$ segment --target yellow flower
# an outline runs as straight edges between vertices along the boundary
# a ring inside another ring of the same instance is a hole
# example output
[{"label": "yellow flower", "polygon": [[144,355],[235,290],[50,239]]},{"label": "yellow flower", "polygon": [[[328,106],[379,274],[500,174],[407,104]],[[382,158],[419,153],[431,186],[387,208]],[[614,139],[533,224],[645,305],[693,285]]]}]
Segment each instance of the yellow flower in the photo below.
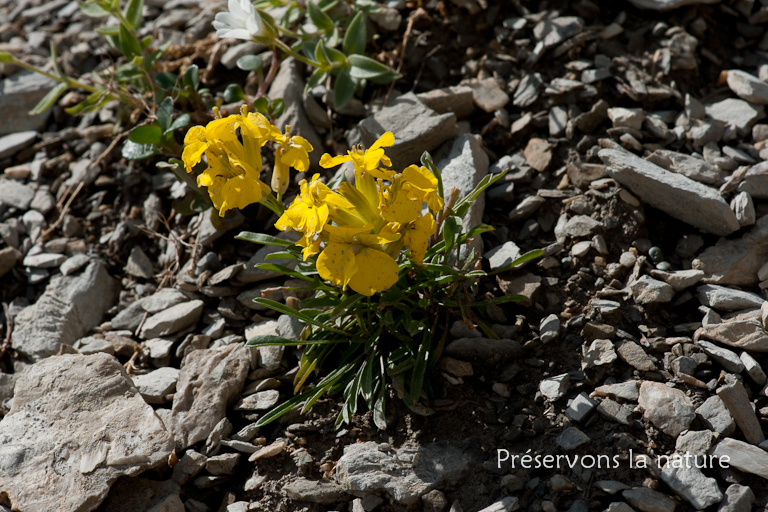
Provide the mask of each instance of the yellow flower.
[{"label": "yellow flower", "polygon": [[309,184],[304,179],[300,184],[300,193],[275,224],[277,228],[284,231],[290,228],[308,235],[312,233],[321,233],[334,209],[352,209],[353,205],[343,197],[333,191],[319,180],[320,174],[315,174]]},{"label": "yellow flower", "polygon": [[282,194],[286,191],[289,181],[289,168],[293,167],[299,172],[306,172],[309,167],[309,159],[308,152],[314,150],[312,146],[305,138],[298,136],[289,136],[291,126],[287,126],[285,135],[280,134],[273,140],[279,144],[275,152],[275,162],[271,184],[272,190],[278,193]]},{"label": "yellow flower", "polygon": [[422,205],[422,201],[410,198],[407,191],[404,187],[405,183],[401,175],[394,179],[392,186],[384,188],[383,193],[384,200],[380,207],[383,217],[389,222],[396,222],[402,224],[407,224],[417,219],[421,213]]},{"label": "yellow flower", "polygon": [[403,244],[410,248],[414,262],[420,265],[423,264],[423,259],[427,250],[429,238],[435,231],[435,220],[430,212],[406,226],[403,235]]},{"label": "yellow flower", "polygon": [[260,149],[266,141],[267,131],[264,126],[258,126],[247,116],[240,114],[214,120],[205,127],[197,126],[190,129],[185,137],[185,146],[182,157],[188,173],[197,165],[205,154],[209,167],[197,177],[198,186],[208,186],[209,194],[220,215],[233,208],[242,208],[259,201],[269,193],[269,188],[259,180],[262,167],[262,162]]},{"label": "yellow flower", "polygon": [[317,262],[317,270],[321,277],[342,288],[348,286],[362,295],[369,296],[388,289],[398,281],[399,267],[393,258],[381,250],[380,244],[391,242],[393,237],[390,233],[381,236],[370,233],[372,226],[368,225],[361,227],[342,227],[327,225],[326,229],[329,239]]},{"label": "yellow flower", "polygon": [[415,199],[426,202],[430,211],[435,212],[442,210],[444,204],[442,199],[438,193],[438,180],[426,167],[420,166],[412,165],[403,170],[403,176],[407,183],[403,186],[408,190],[408,198]]},{"label": "yellow flower", "polygon": [[356,173],[356,178],[361,173],[365,172],[369,173],[376,178],[389,180],[395,175],[394,171],[386,169],[380,168],[380,163],[387,167],[391,166],[391,160],[385,155],[383,147],[388,147],[394,145],[394,135],[390,132],[386,132],[367,150],[360,144],[344,155],[333,157],[326,153],[321,158],[320,165],[325,168],[333,167],[348,161],[352,161],[354,165]]}]

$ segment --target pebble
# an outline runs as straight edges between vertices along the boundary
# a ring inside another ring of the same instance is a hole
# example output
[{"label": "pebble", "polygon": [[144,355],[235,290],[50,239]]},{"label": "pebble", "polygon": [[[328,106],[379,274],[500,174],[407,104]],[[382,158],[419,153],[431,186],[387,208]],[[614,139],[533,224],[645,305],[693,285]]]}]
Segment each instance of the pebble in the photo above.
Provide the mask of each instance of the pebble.
[{"label": "pebble", "polygon": [[335,483],[322,481],[311,480],[300,478],[282,487],[289,499],[295,500],[328,505],[342,501],[347,497],[342,487]]},{"label": "pebble", "polygon": [[668,284],[644,275],[631,284],[630,287],[635,302],[639,304],[647,304],[668,302],[671,301],[675,293],[674,288]]},{"label": "pebble", "polygon": [[707,477],[696,466],[688,467],[684,463],[683,467],[675,467],[675,463],[669,462],[662,468],[661,479],[680,496],[694,506],[697,510],[701,510],[718,503],[722,500],[723,495],[719,489],[715,479]]},{"label": "pebble", "polygon": [[588,436],[576,427],[568,427],[557,437],[556,443],[565,450],[571,451],[593,441]]},{"label": "pebble", "polygon": [[555,401],[561,398],[566,392],[570,383],[570,378],[568,373],[548,378],[541,381],[539,385],[539,390],[549,401]]},{"label": "pebble", "polygon": [[658,491],[644,487],[636,487],[638,488],[628,489],[623,491],[622,496],[628,501],[630,505],[643,512],[674,512],[677,504],[672,498]]},{"label": "pebble", "polygon": [[607,114],[612,123],[614,128],[628,128],[636,130],[641,130],[645,116],[643,109],[638,108],[631,108],[633,109],[618,107],[608,109]]},{"label": "pebble", "polygon": [[656,382],[644,381],[640,387],[638,402],[643,409],[644,418],[652,423],[661,431],[674,438],[687,429],[695,417],[694,408],[690,399],[681,391]]},{"label": "pebble", "polygon": [[598,230],[602,228],[602,224],[598,221],[586,215],[576,215],[568,220],[564,228],[564,231],[568,236],[577,238],[584,237],[592,237]]},{"label": "pebble", "polygon": [[761,448],[732,438],[726,437],[717,444],[712,451],[712,455],[719,457],[727,456],[729,459],[728,464],[738,470],[757,475],[768,480],[768,452]]},{"label": "pebble", "polygon": [[519,499],[516,497],[506,497],[489,506],[482,509],[477,512],[513,512],[519,509]]},{"label": "pebble", "polygon": [[489,260],[491,270],[495,270],[511,263],[517,259],[522,255],[520,248],[513,241],[508,241],[503,244],[492,249],[483,256]]},{"label": "pebble", "polygon": [[732,351],[718,346],[710,342],[703,340],[699,340],[697,344],[704,352],[722,366],[728,371],[734,373],[741,373],[745,367],[738,355]]},{"label": "pebble", "polygon": [[746,390],[740,381],[734,379],[733,382],[720,387],[717,391],[717,396],[720,397],[736,423],[743,433],[748,442],[752,444],[757,445],[765,441],[765,437]]},{"label": "pebble", "polygon": [[23,263],[24,266],[36,268],[54,268],[60,266],[67,258],[65,255],[59,254],[39,253],[34,255],[30,255],[24,258]]},{"label": "pebble", "polygon": [[544,82],[543,76],[540,73],[535,72],[531,73],[525,73],[514,93],[512,101],[514,106],[521,108],[527,107],[533,104],[538,98],[540,90]]},{"label": "pebble", "polygon": [[734,129],[740,137],[747,137],[750,133],[754,123],[765,116],[764,112],[762,107],[758,108],[743,100],[739,99],[728,98],[716,103],[705,106],[706,114],[714,120],[723,122],[728,126]]},{"label": "pebble", "polygon": [[188,449],[181,458],[177,464],[173,468],[172,479],[182,486],[197,476],[205,467],[207,459],[204,455],[192,449]]},{"label": "pebble", "polygon": [[759,219],[753,228],[741,238],[731,240],[725,239],[714,245],[710,246],[694,259],[691,265],[693,269],[704,271],[707,282],[712,284],[744,286],[752,286],[758,283],[758,271],[768,258],[768,251],[765,247],[768,242],[768,216]]},{"label": "pebble", "polygon": [[718,512],[733,512],[750,511],[756,499],[755,495],[750,487],[734,483],[729,486],[726,490],[724,498],[718,508]]},{"label": "pebble", "polygon": [[[768,378],[759,363],[747,352],[741,352],[740,356],[740,360],[744,366],[748,374],[753,381],[759,385],[765,385]],[[699,346],[701,342],[699,341]]]},{"label": "pebble", "polygon": [[751,308],[760,308],[766,300],[754,293],[738,290],[718,285],[702,285],[697,288],[697,296],[703,305],[716,309],[724,311],[732,311]]},{"label": "pebble", "polygon": [[539,330],[540,340],[545,344],[551,342],[559,337],[560,325],[560,321],[558,315],[552,314],[541,320]]},{"label": "pebble", "polygon": [[588,347],[584,346],[582,349],[583,354],[582,361],[582,369],[590,368],[596,366],[608,365],[612,363],[617,359],[617,355],[614,349],[614,345],[609,339],[594,339]]},{"label": "pebble", "polygon": [[712,185],[724,178],[726,174],[704,159],[691,156],[686,154],[668,150],[657,150],[647,158],[648,161],[657,165],[669,171],[681,174],[696,181],[706,184]]},{"label": "pebble", "polygon": [[688,431],[680,435],[676,440],[675,449],[677,453],[682,454],[689,453],[698,456],[705,456],[711,447],[716,436],[711,431],[707,430],[702,431]]},{"label": "pebble", "polygon": [[154,338],[169,335],[183,330],[197,323],[202,313],[204,304],[200,299],[181,303],[148,317],[144,323],[139,334],[142,339]]},{"label": "pebble", "polygon": [[274,457],[282,453],[286,445],[285,441],[275,441],[269,445],[255,450],[249,458],[249,462],[253,462],[265,458],[269,458]]},{"label": "pebble", "polygon": [[32,201],[35,195],[35,190],[27,185],[18,182],[18,181],[0,178],[0,203],[9,206],[25,211],[29,208]]},{"label": "pebble", "polygon": [[603,385],[596,388],[595,387],[594,394],[600,396],[607,396],[615,399],[617,398],[628,401],[637,401],[639,397],[639,382],[634,380],[630,380],[622,383]]},{"label": "pebble", "polygon": [[768,84],[754,76],[741,70],[729,70],[724,72],[726,75],[727,84],[731,90],[735,93],[742,99],[751,103],[762,104],[768,104]]},{"label": "pebble", "polygon": [[585,392],[581,392],[573,399],[568,401],[568,405],[565,411],[565,414],[574,421],[579,422],[583,421],[595,408],[598,405],[596,401],[592,400]]},{"label": "pebble", "polygon": [[620,358],[626,362],[626,363],[640,371],[652,371],[656,370],[656,366],[640,345],[629,340],[625,340],[618,344],[617,352]]},{"label": "pebble", "polygon": [[488,113],[492,113],[506,106],[510,99],[506,92],[500,86],[497,80],[492,77],[480,80],[470,80],[461,84],[469,86],[472,90],[472,94],[475,106]]},{"label": "pebble", "polygon": [[735,431],[736,425],[730,413],[722,400],[719,396],[713,395],[708,398],[696,410],[696,414],[704,425],[710,430],[723,436],[731,435]]},{"label": "pebble", "polygon": [[632,410],[625,406],[617,402],[610,399],[605,399],[597,406],[597,410],[600,415],[609,420],[614,421],[623,425],[630,425],[630,417],[632,413]]},{"label": "pebble", "polygon": [[161,404],[167,402],[166,397],[175,390],[179,375],[179,370],[172,367],[163,367],[143,375],[133,376],[133,383],[147,403],[152,404]]},{"label": "pebble", "polygon": [[[16,131],[16,132],[0,137],[0,159],[14,156],[16,153],[32,144],[38,137],[37,131]],[[2,92],[0,92],[0,105],[5,103]],[[0,91],[2,91],[2,82],[0,82]],[[1,130],[0,134],[4,132]]]},{"label": "pebble", "polygon": [[18,261],[22,258],[22,254],[16,248],[12,247],[6,247],[0,250],[0,278],[2,277],[13,269]]},{"label": "pebble", "polygon": [[205,466],[206,471],[213,475],[229,475],[233,473],[236,465],[239,461],[240,455],[239,453],[227,453],[210,457],[207,460]]},{"label": "pebble", "polygon": [[553,146],[546,140],[538,138],[530,138],[524,151],[525,158],[528,165],[539,172],[543,172],[546,171],[550,164],[552,157],[552,152]]}]

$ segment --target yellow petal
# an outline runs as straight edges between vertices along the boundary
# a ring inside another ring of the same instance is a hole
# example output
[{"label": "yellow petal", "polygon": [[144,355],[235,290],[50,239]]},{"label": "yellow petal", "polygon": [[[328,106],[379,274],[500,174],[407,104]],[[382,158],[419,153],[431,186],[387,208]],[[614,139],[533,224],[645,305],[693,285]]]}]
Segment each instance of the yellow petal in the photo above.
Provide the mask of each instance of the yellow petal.
[{"label": "yellow petal", "polygon": [[333,167],[341,164],[352,159],[350,155],[341,155],[333,157],[326,153],[322,155],[319,163],[321,167],[328,168]]},{"label": "yellow petal", "polygon": [[318,258],[316,267],[320,276],[335,285],[345,288],[352,278],[358,269],[356,265],[354,252],[351,244],[333,242],[329,242]]},{"label": "yellow petal", "polygon": [[184,140],[184,144],[187,145],[196,142],[206,142],[206,129],[202,126],[194,126],[187,131]]},{"label": "yellow petal", "polygon": [[184,146],[182,157],[187,172],[191,172],[194,167],[199,163],[205,150],[208,148],[209,144],[205,142],[192,142]]},{"label": "yellow petal", "polygon": [[398,281],[399,267],[394,259],[380,250],[374,248],[360,247],[355,257],[355,263],[358,269],[352,276],[349,282],[349,286],[355,291],[366,296],[371,296],[375,293],[383,291],[391,287]]},{"label": "yellow petal", "polygon": [[370,147],[369,151],[377,149],[381,147],[388,147],[393,145],[395,140],[394,136],[392,132],[386,132]]},{"label": "yellow petal", "polygon": [[228,210],[234,208],[242,209],[249,205],[257,202],[261,200],[263,196],[263,189],[261,182],[248,179],[244,176],[237,176],[227,180],[225,184],[221,187],[221,191],[220,195],[222,199],[220,210],[221,215]]},{"label": "yellow petal", "polygon": [[427,190],[429,189],[436,190],[438,186],[438,179],[424,166],[419,167],[415,165],[412,165],[403,170],[402,174],[406,181],[423,190]]},{"label": "yellow petal", "polygon": [[428,246],[429,238],[434,232],[435,228],[435,222],[431,213],[419,218],[407,227],[404,234],[404,244],[410,248],[413,259],[417,264],[421,265]]}]

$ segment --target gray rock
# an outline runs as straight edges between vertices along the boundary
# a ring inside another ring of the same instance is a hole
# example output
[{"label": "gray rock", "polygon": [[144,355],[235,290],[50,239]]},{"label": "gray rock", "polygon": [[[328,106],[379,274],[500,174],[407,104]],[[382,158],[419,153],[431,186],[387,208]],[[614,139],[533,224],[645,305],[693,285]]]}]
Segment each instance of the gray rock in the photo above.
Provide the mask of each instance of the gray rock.
[{"label": "gray rock", "polygon": [[151,279],[154,274],[152,262],[143,250],[137,244],[131,250],[125,269],[128,274],[137,277],[147,279]]},{"label": "gray rock", "polygon": [[625,425],[631,424],[629,418],[632,413],[631,409],[610,399],[605,399],[597,406],[597,410],[600,415],[609,420]]},{"label": "gray rock", "polygon": [[116,329],[124,329],[133,331],[137,329],[146,313],[157,313],[173,307],[189,300],[185,295],[178,290],[171,288],[164,288],[154,294],[137,300],[121,311],[111,320],[112,327]]},{"label": "gray rock", "polygon": [[557,438],[556,442],[561,448],[570,451],[593,441],[588,436],[576,427],[568,427]]},{"label": "gray rock", "polygon": [[730,89],[742,99],[752,103],[761,104],[768,104],[768,84],[754,76],[741,70],[727,70],[727,83]]},{"label": "gray rock", "polygon": [[639,8],[660,11],[664,11],[681,7],[686,5],[707,4],[718,3],[720,0],[629,0],[632,4]]},{"label": "gray rock", "polygon": [[548,400],[555,401],[562,397],[567,391],[570,381],[569,375],[567,373],[544,379],[539,383],[539,390]]},{"label": "gray rock", "polygon": [[546,202],[546,199],[537,195],[533,195],[524,199],[510,211],[509,216],[510,223],[524,220],[534,213],[537,210]]},{"label": "gray rock", "polygon": [[180,485],[184,485],[195,477],[204,469],[207,460],[206,456],[192,449],[188,449],[184,454],[179,461],[173,468],[172,479]]},{"label": "gray rock", "polygon": [[432,110],[439,114],[454,113],[459,120],[468,116],[474,111],[473,89],[465,85],[458,85],[424,92],[417,95],[420,101]]},{"label": "gray rock", "polygon": [[485,366],[493,366],[511,361],[520,356],[522,349],[520,345],[516,340],[506,339],[466,338],[460,338],[449,343],[445,350],[445,355],[461,360],[476,363]]},{"label": "gray rock", "polygon": [[652,371],[656,370],[656,366],[640,345],[628,340],[623,340],[618,346],[617,350],[619,357],[631,366],[641,371]]},{"label": "gray rock", "polygon": [[542,75],[536,72],[525,74],[517,87],[513,96],[513,105],[517,107],[524,108],[530,106],[538,99],[540,90],[544,82]]},{"label": "gray rock", "polygon": [[568,120],[568,112],[566,108],[561,106],[553,106],[549,111],[548,119],[549,123],[549,129],[550,137],[558,137],[562,136],[566,129]]},{"label": "gray rock", "polygon": [[768,378],[759,363],[747,352],[742,352],[739,357],[748,374],[753,381],[759,385],[765,385]]},{"label": "gray rock", "polygon": [[429,444],[422,446],[404,446],[396,450],[385,451],[375,442],[365,442],[345,446],[343,455],[339,460],[336,467],[336,479],[343,489],[350,494],[361,496],[375,492],[387,491],[395,502],[406,505],[414,504],[423,495],[435,488],[455,482],[464,477],[472,465],[472,460],[453,443],[444,445],[436,444]]},{"label": "gray rock", "polygon": [[359,125],[363,143],[369,148],[380,136],[389,131],[395,134],[395,143],[390,147],[386,151],[392,162],[395,169],[402,169],[409,165],[418,163],[424,151],[431,151],[444,142],[455,136],[458,132],[456,124],[456,117],[453,113],[438,114],[427,107],[412,93],[407,93],[396,99],[391,106],[386,107],[372,116],[361,121]]},{"label": "gray rock", "polygon": [[[608,103],[602,99],[595,103],[588,112],[581,113],[576,117],[573,120],[574,125],[580,130],[585,133],[590,134],[607,118]],[[609,71],[606,75],[610,76]]]},{"label": "gray rock", "polygon": [[0,136],[8,134],[32,130],[37,131],[42,131],[46,124],[50,109],[41,115],[33,116],[28,114],[49,91],[56,86],[57,82],[50,78],[40,74],[24,70],[0,81],[0,108],[8,120],[13,118],[13,123],[4,123],[0,128]]},{"label": "gray rock", "polygon": [[730,372],[739,373],[744,370],[744,366],[738,355],[732,351],[718,346],[712,343],[700,339],[697,344],[705,353]]},{"label": "gray rock", "polygon": [[668,302],[673,298],[675,291],[673,287],[666,283],[652,278],[644,274],[630,285],[634,301],[639,304],[644,304]]},{"label": "gray rock", "polygon": [[687,429],[695,417],[694,408],[690,399],[681,391],[656,382],[644,381],[640,387],[638,402],[643,409],[644,418],[652,423],[659,429],[671,437],[675,438],[682,432]]},{"label": "gray rock", "polygon": [[492,113],[506,106],[509,101],[509,97],[505,91],[501,88],[497,80],[493,76],[485,79],[479,80],[475,79],[467,81],[463,84],[469,86],[472,90],[474,104],[482,110],[488,113]]},{"label": "gray rock", "polygon": [[110,490],[106,499],[98,510],[108,510],[112,512],[185,512],[184,504],[179,495],[181,491],[179,484],[172,480],[158,481],[140,477],[122,477],[116,481]]},{"label": "gray rock", "polygon": [[227,453],[210,457],[207,459],[205,467],[206,471],[213,475],[227,475],[232,474],[240,458],[240,453]]},{"label": "gray rock", "polygon": [[607,164],[609,175],[627,187],[644,201],[676,218],[693,226],[714,234],[725,236],[741,228],[729,205],[722,198],[717,191],[681,175],[666,170],[631,154],[609,149],[604,149],[599,152],[600,158]]},{"label": "gray rock", "polygon": [[584,392],[582,392],[573,399],[569,401],[565,412],[568,417],[574,421],[580,422],[597,406],[597,402],[593,400]]},{"label": "gray rock", "polygon": [[721,461],[720,465],[731,466],[739,470],[760,476],[765,479],[768,479],[768,452],[756,446],[731,438],[725,438],[714,447],[711,454],[719,458],[728,457],[727,463]]},{"label": "gray rock", "polygon": [[548,20],[544,20],[537,23],[533,30],[534,37],[543,43],[545,48],[550,48],[581,32],[584,26],[584,22],[581,18],[573,16],[565,16]]},{"label": "gray rock", "polygon": [[705,160],[685,154],[667,150],[657,150],[646,159],[650,162],[670,171],[681,174],[696,181],[709,185],[714,184],[727,176],[727,174]]},{"label": "gray rock", "polygon": [[80,354],[89,355],[103,352],[111,355],[115,355],[115,348],[108,340],[100,338],[90,337],[85,337],[74,343],[73,346]]},{"label": "gray rock", "polygon": [[582,360],[582,369],[584,369],[596,366],[601,366],[610,364],[616,360],[617,356],[614,349],[614,345],[609,339],[596,339],[591,342],[588,348],[585,344],[582,348],[583,355]]},{"label": "gray rock", "polygon": [[343,501],[348,501],[350,497],[339,484],[330,482],[311,480],[301,478],[290,483],[284,487],[286,495],[292,500],[309,502],[328,505]]},{"label": "gray rock", "polygon": [[240,400],[235,407],[235,410],[262,411],[270,409],[278,403],[280,394],[278,390],[272,389],[270,390],[261,391],[245,397]]},{"label": "gray rock", "polygon": [[734,289],[718,285],[703,285],[697,288],[697,295],[701,303],[706,306],[723,311],[732,311],[744,309],[760,308],[765,301],[762,297],[754,293]]},{"label": "gray rock", "polygon": [[745,137],[749,135],[753,124],[758,120],[765,116],[763,107],[757,107],[743,100],[737,99],[729,98],[705,107],[707,115],[716,121],[720,121],[735,130],[740,137]]},{"label": "gray rock", "polygon": [[751,195],[745,191],[741,191],[732,199],[730,205],[736,216],[741,226],[746,226],[754,224],[756,221],[756,213],[753,201]]},{"label": "gray rock", "polygon": [[705,275],[703,271],[691,269],[690,270],[664,271],[653,269],[650,273],[652,277],[659,279],[672,286],[675,292],[679,292],[698,283]]},{"label": "gray rock", "polygon": [[758,271],[768,259],[768,215],[760,218],[752,229],[744,236],[736,240],[721,239],[713,246],[709,247],[692,262],[692,268],[704,271],[706,275],[704,281],[712,284],[746,286],[756,285],[758,281]]},{"label": "gray rock", "polygon": [[291,57],[282,62],[267,95],[271,98],[283,98],[286,107],[284,113],[276,120],[276,126],[283,131],[286,126],[291,126],[291,134],[303,136],[314,148],[309,154],[310,161],[314,166],[318,163],[322,153],[323,141],[318,135],[314,127],[306,115],[303,108],[303,98],[305,84],[301,65]]},{"label": "gray rock", "polygon": [[613,125],[613,127],[621,127],[630,128],[636,130],[641,130],[645,116],[643,109],[637,108],[632,108],[614,107],[608,109],[607,114]]},{"label": "gray rock", "polygon": [[23,257],[20,251],[13,247],[6,247],[0,250],[0,278],[2,277],[13,269],[18,261]]},{"label": "gray rock", "polygon": [[631,487],[619,481],[613,480],[601,480],[594,483],[595,487],[599,489],[599,490],[608,494],[616,494],[619,492],[630,489]]},{"label": "gray rock", "polygon": [[257,268],[257,265],[268,263],[282,265],[292,269],[296,264],[296,260],[286,259],[275,259],[267,260],[266,257],[273,253],[283,251],[282,247],[267,245],[258,249],[250,259],[236,275],[237,282],[248,284],[275,278],[283,275],[276,271]]},{"label": "gray rock", "polygon": [[703,404],[696,409],[696,413],[699,417],[702,423],[710,430],[724,436],[731,435],[735,430],[735,423],[733,419],[721,398],[717,396],[710,396]]},{"label": "gray rock", "polygon": [[173,449],[173,440],[152,408],[141,398],[120,364],[114,357],[104,354],[90,356],[74,355],[53,356],[27,368],[18,380],[11,410],[0,422],[0,439],[4,439],[0,451],[0,485],[15,510],[36,510],[93,511],[107,495],[111,484],[119,477],[136,475],[147,469],[165,464]]},{"label": "gray rock", "polygon": [[102,262],[92,262],[81,275],[54,278],[36,303],[22,310],[16,317],[11,346],[34,361],[56,354],[62,345],[71,345],[101,322],[104,312],[113,304],[117,297],[116,282],[109,276]]},{"label": "gray rock", "polygon": [[656,490],[644,487],[623,490],[622,495],[629,503],[638,510],[645,512],[674,512],[677,504],[675,500],[664,494]]},{"label": "gray rock", "polygon": [[752,198],[763,199],[768,198],[768,162],[764,161],[750,167],[737,187],[737,191],[748,193]]},{"label": "gray rock", "polygon": [[66,276],[70,275],[78,271],[87,265],[91,260],[91,258],[85,254],[77,253],[68,258],[59,268],[63,275]]},{"label": "gray rock", "polygon": [[680,496],[687,501],[697,509],[701,510],[720,502],[723,496],[717,485],[717,481],[713,478],[706,477],[696,466],[690,467],[685,466],[677,468],[672,462],[668,462],[662,469],[661,475],[661,479]]},{"label": "gray rock", "polygon": [[265,46],[249,41],[248,41],[230,47],[225,51],[220,60],[220,63],[228,69],[233,69],[236,67],[238,59],[247,55],[255,55],[265,50]]},{"label": "gray rock", "polygon": [[634,508],[623,502],[612,502],[604,512],[636,512]]},{"label": "gray rock", "polygon": [[576,215],[568,220],[564,228],[564,233],[569,236],[579,238],[590,237],[602,228],[602,224],[598,221],[586,215]]},{"label": "gray rock", "polygon": [[735,512],[750,511],[755,501],[755,495],[751,488],[749,487],[738,484],[731,484],[726,490],[724,498],[718,508],[718,512]]},{"label": "gray rock", "polygon": [[161,312],[148,317],[141,329],[139,336],[143,339],[153,338],[170,335],[183,330],[197,323],[202,313],[204,303],[200,300],[193,300],[173,306]]},{"label": "gray rock", "polygon": [[487,252],[484,256],[488,259],[492,270],[499,268],[511,263],[522,255],[519,247],[514,242],[508,241],[503,244],[494,248]]},{"label": "gray rock", "polygon": [[558,338],[560,329],[560,321],[558,315],[552,314],[542,319],[539,330],[539,335],[542,343],[548,343]]},{"label": "gray rock", "polygon": [[701,431],[689,431],[682,434],[677,438],[676,442],[675,449],[678,454],[684,454],[689,453],[698,456],[705,456],[711,447],[715,436],[711,431],[707,430]]},{"label": "gray rock", "polygon": [[754,411],[750,400],[746,390],[740,381],[734,379],[734,381],[721,387],[717,391],[717,396],[721,398],[723,402],[738,426],[742,431],[747,441],[755,445],[762,443],[765,439],[760,423]]},{"label": "gray rock", "polygon": [[639,397],[639,382],[634,380],[631,380],[621,383],[605,385],[595,388],[594,394],[598,396],[607,396],[616,399],[616,398],[628,401],[637,401]]},{"label": "gray rock", "polygon": [[[471,192],[488,173],[489,163],[488,157],[482,148],[480,136],[468,134],[458,137],[454,142],[448,157],[438,163],[438,167],[441,171],[444,190],[447,198],[453,188],[459,189],[460,198]],[[463,220],[463,227],[467,231],[482,223],[482,217],[485,206],[485,194],[481,193],[469,209]],[[473,243],[463,246],[463,249],[469,247],[474,248],[477,254],[482,254],[482,242],[478,236]]]},{"label": "gray rock", "polygon": [[169,427],[176,440],[177,446],[183,449],[200,441],[205,440],[216,425],[225,415],[227,405],[240,393],[250,366],[250,350],[242,344],[234,343],[218,349],[194,350],[185,357],[176,387]]},{"label": "gray rock", "polygon": [[[519,509],[519,499],[516,497],[505,497],[489,506],[482,509],[477,512],[513,512]],[[453,511],[453,507],[451,510]]]},{"label": "gray rock", "polygon": [[23,265],[27,267],[38,268],[55,268],[61,265],[67,258],[65,255],[52,253],[40,253],[26,256],[23,261]]},{"label": "gray rock", "polygon": [[[15,180],[11,180],[0,178],[0,203],[25,211],[28,209],[34,197],[35,193],[34,189]],[[0,139],[1,144],[3,139]]]},{"label": "gray rock", "polygon": [[276,329],[279,335],[285,338],[295,340],[301,339],[301,334],[305,326],[302,322],[293,316],[284,314],[279,316],[277,322]]},{"label": "gray rock", "polygon": [[161,404],[166,402],[166,396],[174,391],[179,377],[179,370],[172,367],[163,367],[143,375],[133,377],[134,384],[147,403],[152,404]]}]

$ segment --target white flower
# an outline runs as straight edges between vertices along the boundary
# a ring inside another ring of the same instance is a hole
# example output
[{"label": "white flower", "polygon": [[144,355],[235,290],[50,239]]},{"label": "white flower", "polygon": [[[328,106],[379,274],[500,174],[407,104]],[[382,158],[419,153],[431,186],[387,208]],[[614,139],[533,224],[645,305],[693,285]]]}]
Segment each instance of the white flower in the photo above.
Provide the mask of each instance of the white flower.
[{"label": "white flower", "polygon": [[217,32],[217,36],[221,38],[230,38],[241,39],[249,41],[256,37],[265,35],[265,26],[263,21],[258,13],[249,0],[229,0],[228,4],[229,12],[223,12],[216,14],[213,25]]}]

